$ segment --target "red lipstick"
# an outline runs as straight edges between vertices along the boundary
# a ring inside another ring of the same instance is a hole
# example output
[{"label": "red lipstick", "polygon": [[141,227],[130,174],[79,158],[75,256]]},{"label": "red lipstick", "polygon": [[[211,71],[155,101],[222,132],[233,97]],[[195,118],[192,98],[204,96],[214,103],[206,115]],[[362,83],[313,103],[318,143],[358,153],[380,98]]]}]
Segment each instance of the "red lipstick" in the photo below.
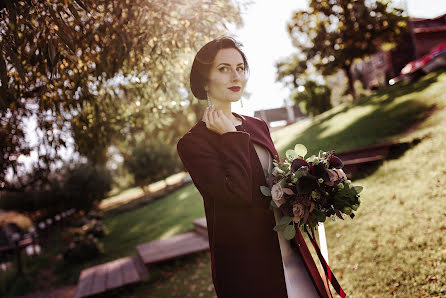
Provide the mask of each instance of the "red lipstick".
[{"label": "red lipstick", "polygon": [[227,89],[231,89],[229,90],[236,92],[240,91],[241,88],[237,86],[233,86]]}]

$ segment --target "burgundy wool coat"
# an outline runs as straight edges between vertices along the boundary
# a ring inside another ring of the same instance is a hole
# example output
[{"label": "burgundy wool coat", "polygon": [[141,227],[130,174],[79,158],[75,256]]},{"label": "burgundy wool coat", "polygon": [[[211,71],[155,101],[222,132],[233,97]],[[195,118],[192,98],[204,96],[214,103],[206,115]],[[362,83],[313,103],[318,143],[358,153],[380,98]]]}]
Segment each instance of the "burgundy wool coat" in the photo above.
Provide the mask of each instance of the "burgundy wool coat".
[{"label": "burgundy wool coat", "polygon": [[[275,222],[273,211],[269,209],[270,200],[261,193],[260,186],[267,184],[263,168],[253,145],[253,141],[265,147],[278,162],[279,157],[271,138],[269,129],[265,121],[259,118],[232,113],[242,119],[242,124],[236,127],[237,131],[220,135],[208,129],[202,119],[196,124],[178,141],[177,150],[180,157],[193,182],[203,198],[210,246],[212,279],[218,298],[256,297],[275,298],[287,297],[281,254],[277,234],[273,229]],[[321,296],[328,297],[323,281],[301,234],[298,229],[298,247],[308,271]]]}]

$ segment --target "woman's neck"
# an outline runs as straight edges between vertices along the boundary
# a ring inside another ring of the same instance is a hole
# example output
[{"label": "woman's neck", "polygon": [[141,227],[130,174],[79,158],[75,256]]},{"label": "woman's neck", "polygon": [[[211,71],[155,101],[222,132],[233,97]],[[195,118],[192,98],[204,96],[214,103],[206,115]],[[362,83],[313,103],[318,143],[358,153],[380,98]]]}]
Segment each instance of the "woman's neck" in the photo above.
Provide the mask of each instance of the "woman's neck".
[{"label": "woman's neck", "polygon": [[239,119],[232,114],[231,107],[231,102],[222,102],[211,98],[211,102],[214,106],[216,110],[217,109],[222,110],[222,111],[226,117],[232,121],[234,124],[235,122],[238,123],[239,121]]}]

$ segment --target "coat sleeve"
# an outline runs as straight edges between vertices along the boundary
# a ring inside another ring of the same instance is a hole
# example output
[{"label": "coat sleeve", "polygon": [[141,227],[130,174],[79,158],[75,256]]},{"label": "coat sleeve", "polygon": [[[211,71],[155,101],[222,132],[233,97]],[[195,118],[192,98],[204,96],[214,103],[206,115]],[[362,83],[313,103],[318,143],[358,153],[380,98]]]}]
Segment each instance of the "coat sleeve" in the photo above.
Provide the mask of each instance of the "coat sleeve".
[{"label": "coat sleeve", "polygon": [[252,200],[252,179],[250,159],[250,135],[244,131],[226,132],[219,136],[219,144],[220,152],[218,152],[204,140],[197,139],[186,135],[180,139],[177,145],[177,151],[186,169],[189,173],[195,185],[203,197],[208,197],[219,201],[225,205],[237,207],[249,206]]}]

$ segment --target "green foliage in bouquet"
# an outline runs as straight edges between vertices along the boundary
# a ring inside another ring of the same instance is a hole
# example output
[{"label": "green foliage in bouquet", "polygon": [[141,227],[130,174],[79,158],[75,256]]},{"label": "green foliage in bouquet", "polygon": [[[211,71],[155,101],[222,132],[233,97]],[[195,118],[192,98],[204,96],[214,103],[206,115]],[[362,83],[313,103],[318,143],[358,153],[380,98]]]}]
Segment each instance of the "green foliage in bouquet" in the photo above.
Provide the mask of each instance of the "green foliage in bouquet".
[{"label": "green foliage in bouquet", "polygon": [[296,224],[301,227],[307,226],[313,229],[320,222],[325,222],[327,217],[344,219],[342,214],[353,217],[360,204],[359,195],[363,188],[359,186],[353,186],[346,176],[342,169],[344,163],[332,151],[326,152],[319,150],[319,154],[304,158],[307,153],[306,147],[298,143],[294,148],[286,151],[286,157],[279,162],[273,160],[274,168],[272,174],[272,187],[263,186],[259,187],[263,195],[271,198],[271,208],[281,208],[284,215],[274,228],[275,232],[282,231],[287,240],[294,238],[296,231]]}]

